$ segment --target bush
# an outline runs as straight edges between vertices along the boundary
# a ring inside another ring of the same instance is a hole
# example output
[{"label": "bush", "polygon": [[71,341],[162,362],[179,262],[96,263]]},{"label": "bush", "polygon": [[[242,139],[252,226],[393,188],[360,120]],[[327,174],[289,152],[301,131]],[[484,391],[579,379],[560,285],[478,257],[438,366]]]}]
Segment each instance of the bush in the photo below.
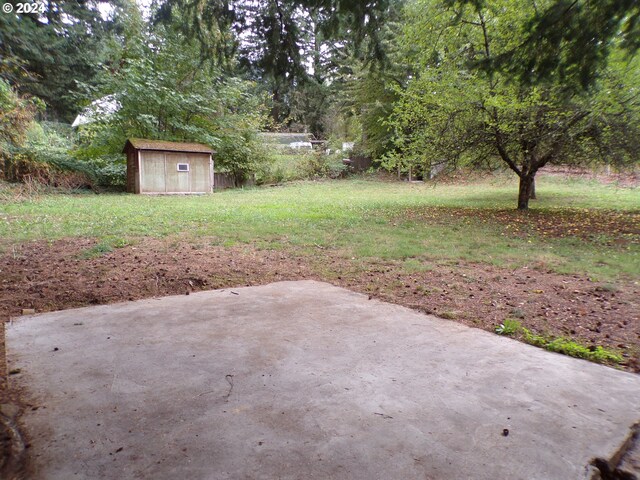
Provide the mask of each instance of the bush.
[{"label": "bush", "polygon": [[29,182],[51,187],[57,187],[69,189],[92,188],[97,186],[110,187],[123,187],[126,181],[126,165],[123,155],[105,155],[92,158],[82,159],[73,154],[73,132],[68,125],[49,122],[32,124],[25,136],[24,146],[9,148],[4,158],[3,176],[6,180],[14,182]]},{"label": "bush", "polygon": [[329,178],[334,179],[346,176],[348,167],[342,162],[342,154],[326,155],[323,153],[314,153],[306,155],[300,166],[303,177],[308,179]]},{"label": "bush", "polygon": [[264,163],[262,168],[256,170],[256,183],[260,184],[277,183],[281,183],[299,180],[311,180],[325,178],[329,178],[334,179],[346,176],[348,170],[348,166],[343,164],[342,159],[342,154],[327,155],[323,153],[315,151],[294,151],[294,154],[280,152],[271,155],[271,161]]},{"label": "bush", "polygon": [[217,144],[215,158],[216,170],[223,171],[233,174],[237,181],[241,183],[260,170],[265,168],[266,165],[272,163],[272,159],[265,148],[249,131],[244,134],[238,133],[222,136]]},{"label": "bush", "polygon": [[92,178],[97,186],[106,187],[115,187],[122,188],[126,186],[126,158],[122,155],[105,155],[89,159],[83,162],[92,170]]}]

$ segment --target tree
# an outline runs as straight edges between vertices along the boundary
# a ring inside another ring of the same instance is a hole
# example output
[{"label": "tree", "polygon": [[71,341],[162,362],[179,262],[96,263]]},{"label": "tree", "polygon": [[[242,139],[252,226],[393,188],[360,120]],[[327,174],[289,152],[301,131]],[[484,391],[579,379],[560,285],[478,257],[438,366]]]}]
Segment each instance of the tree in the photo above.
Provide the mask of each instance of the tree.
[{"label": "tree", "polygon": [[12,180],[12,172],[14,169],[13,155],[16,149],[22,146],[30,128],[34,123],[34,118],[39,108],[42,108],[42,104],[38,100],[19,95],[6,81],[0,78],[0,178]]},{"label": "tree", "polygon": [[289,2],[277,0],[166,0],[157,17],[164,22],[173,21],[173,11],[184,12],[179,22],[188,36],[199,39],[203,56],[215,58],[219,64],[228,66],[236,58],[241,72],[265,85],[272,98],[271,116],[275,124],[291,124],[302,121],[316,134],[322,135],[321,114],[317,111],[326,107],[331,59],[336,52],[336,45],[353,44],[365,58],[381,60],[385,56],[378,37],[392,4],[396,4],[400,0],[382,0],[343,2],[332,0],[300,0]]},{"label": "tree", "polygon": [[[110,4],[116,11],[120,8],[121,1],[109,2],[105,0],[71,1],[50,0],[39,3],[44,9],[35,13],[15,13],[4,13],[0,15],[0,76],[16,87],[20,93],[40,98],[46,103],[48,116],[65,121],[71,121],[79,110],[73,93],[77,91],[77,84],[92,82],[100,68],[100,63],[106,60],[108,51],[104,48],[112,35],[119,32],[118,15],[113,15],[107,19],[103,18],[98,6]],[[18,3],[12,0],[14,6]]]},{"label": "tree", "polygon": [[626,148],[622,156],[637,158],[637,143],[626,145],[613,141],[612,129],[619,128],[621,118],[631,119],[627,126],[636,130],[640,113],[637,80],[640,66],[637,60],[624,66],[617,64],[602,72],[602,78],[591,91],[567,91],[560,77],[552,77],[541,85],[513,82],[508,73],[479,67],[505,52],[512,51],[526,34],[529,23],[536,14],[536,2],[518,2],[507,0],[478,1],[459,7],[451,7],[448,1],[417,0],[407,11],[407,26],[401,40],[418,73],[410,80],[406,89],[397,89],[401,97],[390,120],[396,131],[395,141],[400,155],[428,162],[446,162],[450,164],[475,164],[499,159],[519,176],[518,209],[524,210],[528,208],[536,173],[548,163],[590,161],[600,149],[600,155],[613,156]]},{"label": "tree", "polygon": [[[534,11],[525,24],[523,34],[514,45],[489,59],[483,59],[481,65],[486,71],[497,70],[509,73],[513,78],[524,84],[540,84],[549,81],[562,81],[567,89],[587,89],[595,85],[601,72],[606,66],[612,52],[620,48],[632,56],[640,47],[640,3],[636,0],[553,0],[534,5]],[[463,7],[467,5],[483,9],[491,3],[485,0],[446,0],[447,5]]]},{"label": "tree", "polygon": [[6,81],[0,79],[0,153],[2,153],[2,145],[20,145],[24,138],[25,134],[33,121],[38,108],[38,102],[31,99],[20,96]]},{"label": "tree", "polygon": [[[347,26],[352,33],[352,40],[358,46],[366,39],[366,44],[371,56],[381,58],[384,54],[377,39],[390,8],[398,4],[400,0],[358,0],[346,2],[333,0],[298,0],[287,2],[280,0],[165,0],[158,11],[157,18],[164,21],[172,21],[174,11],[181,12],[180,22],[184,31],[189,37],[197,39],[203,46],[203,55],[216,57],[220,61],[235,55],[239,42],[239,36],[248,32],[262,33],[264,41],[275,55],[276,50],[289,51],[289,58],[295,61],[288,67],[294,69],[302,67],[297,61],[298,53],[291,50],[293,46],[300,44],[299,31],[295,21],[290,21],[297,15],[303,15],[309,18],[314,17],[319,20],[319,28],[327,38],[334,37]],[[235,40],[235,48],[230,46],[229,40]]]},{"label": "tree", "polygon": [[260,99],[251,94],[252,84],[240,79],[223,75],[219,68],[200,57],[198,44],[186,38],[183,33],[169,26],[159,25],[150,28],[141,21],[137,8],[129,12],[127,36],[123,38],[119,59],[114,65],[105,67],[100,83],[96,88],[86,84],[88,101],[106,97],[118,106],[110,115],[94,115],[93,121],[82,129],[83,146],[82,155],[88,157],[119,154],[127,138],[136,137],[177,141],[197,141],[211,146],[217,151],[216,160],[218,166],[242,177],[252,170],[256,164],[265,159],[254,137],[265,120]]}]

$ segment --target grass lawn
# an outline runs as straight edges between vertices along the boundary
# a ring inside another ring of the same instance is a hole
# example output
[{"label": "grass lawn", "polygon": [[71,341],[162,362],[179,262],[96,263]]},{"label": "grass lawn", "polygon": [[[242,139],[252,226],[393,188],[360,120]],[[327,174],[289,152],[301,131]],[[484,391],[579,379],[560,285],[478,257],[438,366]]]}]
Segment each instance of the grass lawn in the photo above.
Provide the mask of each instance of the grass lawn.
[{"label": "grass lawn", "polygon": [[408,270],[428,268],[431,262],[481,262],[510,268],[523,266],[563,273],[581,273],[602,281],[637,280],[640,276],[640,247],[638,235],[640,216],[640,189],[623,189],[588,181],[543,176],[537,181],[538,200],[532,201],[530,213],[515,212],[517,188],[515,178],[505,176],[479,182],[459,185],[443,184],[431,185],[358,180],[295,183],[284,186],[225,191],[207,196],[141,196],[121,194],[46,195],[24,201],[5,201],[0,204],[0,247],[5,250],[12,246],[33,240],[53,240],[71,237],[89,237],[98,240],[95,254],[135,242],[137,238],[174,236],[226,246],[247,243],[266,249],[285,249],[294,247],[299,251],[310,253],[325,249],[366,262],[379,259],[404,261]]}]

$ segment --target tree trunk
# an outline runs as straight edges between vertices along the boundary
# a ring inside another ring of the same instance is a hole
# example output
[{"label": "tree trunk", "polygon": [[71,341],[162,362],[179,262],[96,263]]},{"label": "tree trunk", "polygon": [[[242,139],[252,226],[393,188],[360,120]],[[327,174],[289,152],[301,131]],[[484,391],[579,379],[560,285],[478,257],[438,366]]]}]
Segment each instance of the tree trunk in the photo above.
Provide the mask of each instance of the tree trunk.
[{"label": "tree trunk", "polygon": [[280,90],[278,86],[276,86],[273,91],[272,98],[272,106],[270,114],[275,123],[278,124],[280,123],[281,109],[281,99]]},{"label": "tree trunk", "polygon": [[534,177],[529,175],[525,176],[521,176],[519,184],[518,210],[527,210],[529,201],[531,197],[531,192],[534,181]]},{"label": "tree trunk", "polygon": [[532,200],[533,200],[537,199],[536,194],[536,189],[535,178],[533,178],[531,183],[530,194],[529,198]]}]

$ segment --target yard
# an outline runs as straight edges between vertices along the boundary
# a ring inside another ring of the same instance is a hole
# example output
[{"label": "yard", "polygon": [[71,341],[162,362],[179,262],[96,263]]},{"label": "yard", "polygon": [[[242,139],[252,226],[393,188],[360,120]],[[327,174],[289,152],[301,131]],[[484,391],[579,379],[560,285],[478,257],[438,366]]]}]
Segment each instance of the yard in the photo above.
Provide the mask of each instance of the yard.
[{"label": "yard", "polygon": [[6,191],[0,204],[0,316],[4,321],[26,309],[46,311],[208,289],[260,284],[278,280],[308,278],[319,279],[458,322],[493,331],[501,324],[507,326],[500,331],[547,348],[617,365],[632,371],[640,370],[640,285],[640,189],[621,188],[591,179],[546,175],[538,178],[538,196],[529,212],[517,212],[513,207],[518,184],[509,176],[490,177],[470,182],[428,184],[359,179],[288,184],[284,186],[225,191],[209,196],[144,196],[109,194],[43,195],[20,199]]}]

